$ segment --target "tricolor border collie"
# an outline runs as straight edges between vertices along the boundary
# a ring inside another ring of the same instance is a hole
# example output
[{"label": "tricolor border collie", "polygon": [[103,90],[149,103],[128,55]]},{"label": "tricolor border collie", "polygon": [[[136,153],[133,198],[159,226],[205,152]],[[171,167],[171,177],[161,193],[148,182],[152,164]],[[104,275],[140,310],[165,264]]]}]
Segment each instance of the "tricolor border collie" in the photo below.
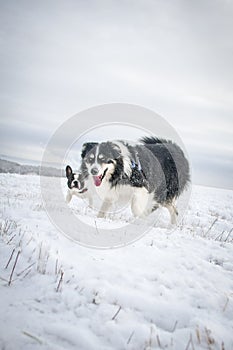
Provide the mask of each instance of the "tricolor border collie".
[{"label": "tricolor border collie", "polygon": [[178,214],[175,204],[176,200],[184,190],[190,181],[190,173],[189,164],[183,152],[180,147],[171,141],[155,138],[157,137],[144,137],[139,144],[132,144],[126,141],[110,141],[98,143],[94,142],[90,142],[83,144],[81,155],[82,161],[80,169],[80,175],[87,191],[90,198],[94,190],[101,199],[103,201],[97,217],[105,217],[113,203],[116,203],[121,200],[125,200],[130,203],[132,214],[136,217],[145,217],[160,206],[166,207],[169,211],[171,216],[171,223],[176,223],[176,217]]}]

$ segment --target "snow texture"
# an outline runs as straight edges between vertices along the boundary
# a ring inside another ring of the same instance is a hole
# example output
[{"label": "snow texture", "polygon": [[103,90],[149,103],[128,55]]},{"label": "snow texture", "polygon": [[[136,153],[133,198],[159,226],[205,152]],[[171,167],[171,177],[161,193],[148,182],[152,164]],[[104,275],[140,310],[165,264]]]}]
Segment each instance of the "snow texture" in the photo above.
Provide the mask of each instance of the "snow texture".
[{"label": "snow texture", "polygon": [[[0,230],[0,350],[62,349],[101,350],[121,349],[141,350],[157,349],[188,350],[210,349],[233,350],[233,213],[232,209],[233,191],[195,186],[193,190],[190,205],[180,225],[172,231],[165,228],[164,222],[169,219],[165,209],[157,228],[151,229],[143,238],[132,244],[120,249],[99,250],[82,247],[63,236],[50,222],[42,205],[40,192],[39,177],[34,175],[0,174],[1,207]],[[79,209],[83,219],[89,219],[81,200],[76,197],[72,205]]]}]

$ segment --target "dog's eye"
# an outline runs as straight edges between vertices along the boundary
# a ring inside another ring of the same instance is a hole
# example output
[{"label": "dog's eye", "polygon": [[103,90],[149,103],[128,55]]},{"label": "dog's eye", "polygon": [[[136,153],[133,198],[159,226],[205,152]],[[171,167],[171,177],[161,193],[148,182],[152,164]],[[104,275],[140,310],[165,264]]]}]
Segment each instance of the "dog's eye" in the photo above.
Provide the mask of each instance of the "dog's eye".
[{"label": "dog's eye", "polygon": [[92,162],[94,161],[94,155],[89,155],[91,156],[86,157],[87,162],[91,163]]},{"label": "dog's eye", "polygon": [[89,160],[93,160],[95,158],[94,154],[89,154],[88,157]]}]

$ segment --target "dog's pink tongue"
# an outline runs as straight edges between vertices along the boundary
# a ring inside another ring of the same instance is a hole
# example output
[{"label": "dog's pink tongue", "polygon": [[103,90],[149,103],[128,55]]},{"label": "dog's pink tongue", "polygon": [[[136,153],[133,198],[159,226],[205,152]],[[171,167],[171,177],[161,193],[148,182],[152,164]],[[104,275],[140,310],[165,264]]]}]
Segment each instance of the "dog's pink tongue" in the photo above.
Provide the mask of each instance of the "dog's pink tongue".
[{"label": "dog's pink tongue", "polygon": [[93,176],[95,186],[97,186],[97,187],[101,185],[101,176]]}]

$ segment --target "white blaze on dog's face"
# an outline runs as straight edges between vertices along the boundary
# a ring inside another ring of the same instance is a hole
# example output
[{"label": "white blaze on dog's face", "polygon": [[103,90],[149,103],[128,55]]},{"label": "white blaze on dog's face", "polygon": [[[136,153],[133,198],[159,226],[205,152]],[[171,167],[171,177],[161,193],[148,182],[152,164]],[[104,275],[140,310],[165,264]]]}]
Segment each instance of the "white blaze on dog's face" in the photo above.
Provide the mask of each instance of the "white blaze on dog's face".
[{"label": "white blaze on dog's face", "polygon": [[103,181],[108,181],[113,173],[114,173],[117,161],[120,158],[121,154],[120,150],[118,146],[110,142],[105,142],[97,145],[92,148],[85,156],[84,160],[89,173],[93,177],[93,181],[95,186],[99,187]]}]

